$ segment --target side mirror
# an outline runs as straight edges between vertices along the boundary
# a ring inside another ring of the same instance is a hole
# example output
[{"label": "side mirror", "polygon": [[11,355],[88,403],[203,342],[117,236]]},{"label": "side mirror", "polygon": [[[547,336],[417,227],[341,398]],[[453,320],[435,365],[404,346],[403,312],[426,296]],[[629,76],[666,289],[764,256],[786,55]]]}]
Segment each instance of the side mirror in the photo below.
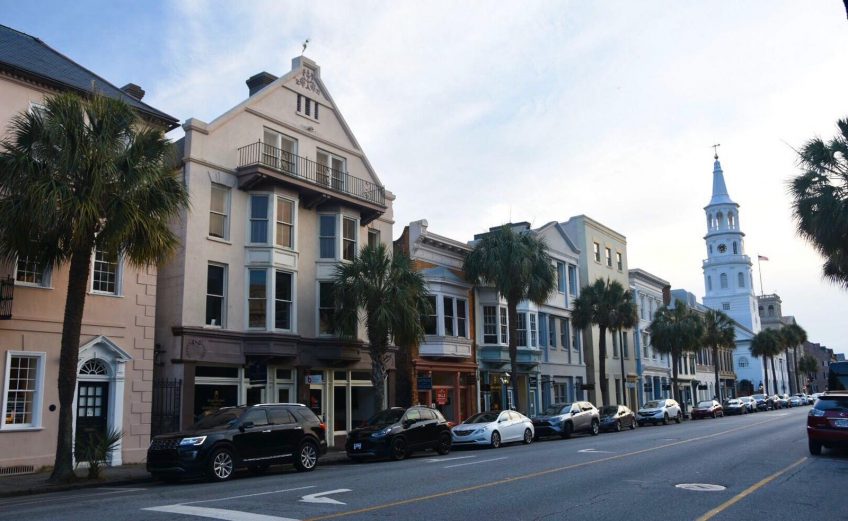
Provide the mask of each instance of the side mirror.
[{"label": "side mirror", "polygon": [[239,431],[243,432],[247,429],[251,428],[254,426],[254,422],[250,421],[245,421],[247,422],[243,422],[239,427]]},{"label": "side mirror", "polygon": [[500,419],[499,418],[498,423],[502,423],[508,420],[504,419]]},{"label": "side mirror", "polygon": [[404,428],[408,428],[412,426],[415,422],[415,420],[410,419],[406,419],[404,420],[403,421],[403,426]]}]

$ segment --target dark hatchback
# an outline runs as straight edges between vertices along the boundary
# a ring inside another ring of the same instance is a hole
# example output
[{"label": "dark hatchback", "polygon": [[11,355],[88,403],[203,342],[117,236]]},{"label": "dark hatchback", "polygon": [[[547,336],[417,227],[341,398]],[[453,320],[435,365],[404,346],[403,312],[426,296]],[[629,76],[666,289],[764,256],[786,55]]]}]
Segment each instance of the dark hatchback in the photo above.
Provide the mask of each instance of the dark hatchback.
[{"label": "dark hatchback", "polygon": [[600,418],[600,429],[603,431],[620,431],[625,427],[631,429],[635,429],[637,425],[635,414],[632,410],[625,406],[621,405],[612,405],[603,407],[599,410]]},{"label": "dark hatchback", "polygon": [[215,481],[229,480],[236,468],[245,467],[255,471],[262,471],[272,464],[292,462],[298,471],[309,471],[314,469],[320,456],[327,452],[325,426],[311,410],[301,404],[261,404],[249,406],[229,407],[220,409],[201,419],[186,431],[161,435],[152,438],[147,455],[147,469],[154,477],[168,480],[186,476],[206,476]]},{"label": "dark hatchback", "polygon": [[434,449],[440,454],[449,454],[451,447],[450,425],[438,410],[426,407],[416,406],[406,409],[397,407],[380,411],[367,420],[364,425],[349,432],[346,441],[346,450],[348,457],[354,460],[378,457],[388,457],[394,460],[402,460],[416,450]]}]

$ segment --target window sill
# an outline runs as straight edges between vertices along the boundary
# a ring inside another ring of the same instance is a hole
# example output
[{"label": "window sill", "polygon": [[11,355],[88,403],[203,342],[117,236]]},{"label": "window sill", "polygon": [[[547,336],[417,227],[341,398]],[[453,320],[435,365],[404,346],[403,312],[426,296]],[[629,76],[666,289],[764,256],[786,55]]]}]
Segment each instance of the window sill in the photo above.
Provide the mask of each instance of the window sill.
[{"label": "window sill", "polygon": [[120,294],[101,292],[92,290],[88,292],[88,294],[94,296],[99,296],[115,298],[124,298],[124,294]]},{"label": "window sill", "polygon": [[232,245],[232,243],[230,240],[222,238],[211,236],[207,236],[207,240],[214,242],[215,242],[228,245]]},{"label": "window sill", "polygon": [[29,288],[39,289],[46,290],[51,290],[55,289],[51,286],[46,286],[27,282],[15,281],[14,283],[16,287]]},{"label": "window sill", "polygon": [[44,430],[44,428],[39,426],[37,427],[16,427],[4,426],[0,428],[0,433],[23,432],[35,432]]},{"label": "window sill", "polygon": [[320,124],[319,120],[310,115],[306,115],[305,112],[301,111],[296,111],[296,115],[308,120],[313,123]]},{"label": "window sill", "polygon": [[204,329],[221,330],[225,329],[225,325],[215,325],[205,324],[202,326]]}]

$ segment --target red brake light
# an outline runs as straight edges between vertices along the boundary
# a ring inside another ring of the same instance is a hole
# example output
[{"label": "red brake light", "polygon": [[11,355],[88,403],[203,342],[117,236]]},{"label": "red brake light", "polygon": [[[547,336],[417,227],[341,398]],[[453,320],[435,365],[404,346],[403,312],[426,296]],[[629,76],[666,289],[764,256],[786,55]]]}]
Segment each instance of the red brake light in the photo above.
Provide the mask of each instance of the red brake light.
[{"label": "red brake light", "polygon": [[326,432],[326,424],[322,422],[318,424],[320,428],[321,429]]},{"label": "red brake light", "polygon": [[452,428],[457,424],[451,421],[447,421],[447,424],[449,428]]}]

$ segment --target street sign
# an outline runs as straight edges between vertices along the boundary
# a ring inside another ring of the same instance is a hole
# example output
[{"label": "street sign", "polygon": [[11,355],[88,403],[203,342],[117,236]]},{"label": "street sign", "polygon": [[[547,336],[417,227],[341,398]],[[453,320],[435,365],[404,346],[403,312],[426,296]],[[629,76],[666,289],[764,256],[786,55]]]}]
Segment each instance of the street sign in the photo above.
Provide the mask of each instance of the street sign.
[{"label": "street sign", "polygon": [[448,397],[448,390],[444,388],[436,389],[436,403],[439,405],[446,405]]},{"label": "street sign", "polygon": [[635,389],[637,386],[635,382],[626,382],[625,384],[626,388],[633,389]]},{"label": "street sign", "polygon": [[424,391],[432,389],[432,378],[429,376],[418,376],[417,381],[417,387],[419,391]]},{"label": "street sign", "polygon": [[323,375],[319,374],[315,374],[317,375],[306,375],[305,379],[307,385],[316,384],[322,384],[323,382]]}]

